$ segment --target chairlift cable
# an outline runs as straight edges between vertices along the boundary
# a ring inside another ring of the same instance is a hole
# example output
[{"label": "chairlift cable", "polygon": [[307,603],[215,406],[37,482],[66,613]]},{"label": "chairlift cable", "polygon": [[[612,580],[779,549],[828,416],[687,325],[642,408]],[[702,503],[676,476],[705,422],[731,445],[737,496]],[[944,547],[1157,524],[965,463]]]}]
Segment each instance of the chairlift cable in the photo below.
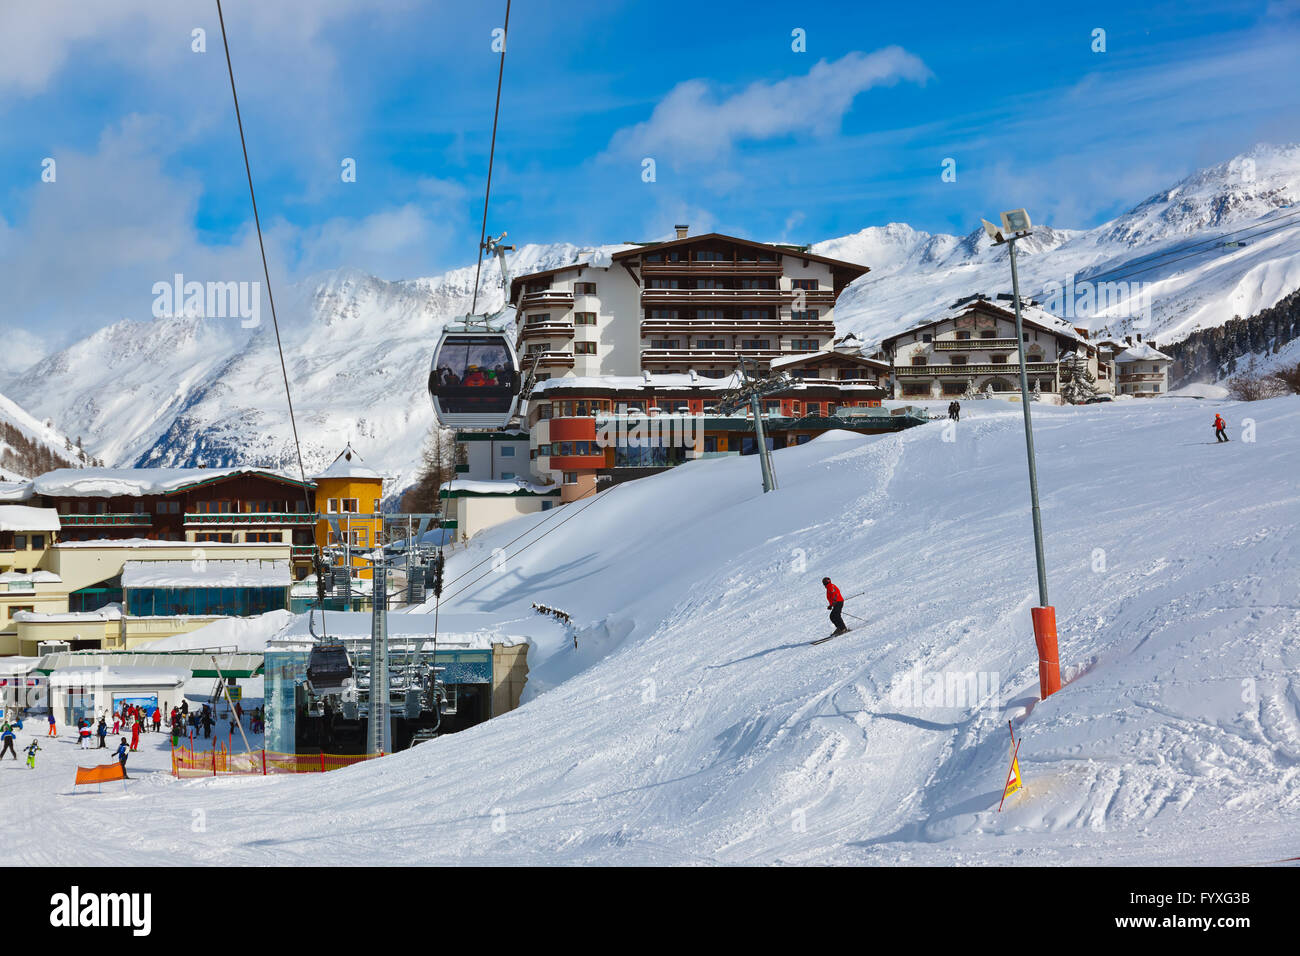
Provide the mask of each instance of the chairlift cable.
[{"label": "chairlift cable", "polygon": [[[300,474],[305,511],[308,516],[314,512],[307,490],[307,480],[287,370],[263,236],[261,227],[249,157],[239,104],[221,1],[216,0],[218,14],[239,136],[245,167],[267,293],[291,427]],[[317,575],[321,573],[319,561],[313,561]],[[322,628],[325,629],[325,609],[322,604]]]},{"label": "chairlift cable", "polygon": [[505,57],[508,41],[508,29],[511,0],[507,0],[505,18],[502,32],[501,49],[491,140],[480,237],[472,302],[470,314],[476,314],[477,301],[483,254],[487,230],[487,219],[493,170],[496,138],[497,134]]}]

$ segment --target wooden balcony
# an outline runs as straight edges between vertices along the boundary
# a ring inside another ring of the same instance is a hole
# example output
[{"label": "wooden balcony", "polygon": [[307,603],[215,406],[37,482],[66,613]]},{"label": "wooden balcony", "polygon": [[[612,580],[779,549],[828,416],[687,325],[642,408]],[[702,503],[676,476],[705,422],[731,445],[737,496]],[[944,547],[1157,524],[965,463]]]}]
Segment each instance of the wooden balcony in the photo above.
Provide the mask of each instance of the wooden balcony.
[{"label": "wooden balcony", "polygon": [[787,354],[797,354],[784,352],[778,349],[760,350],[752,349],[702,348],[680,349],[664,349],[642,348],[641,353],[642,365],[705,363],[712,364],[724,363],[736,365],[738,355],[769,361]]},{"label": "wooden balcony", "polygon": [[661,337],[674,334],[708,336],[741,335],[748,337],[779,336],[816,337],[834,336],[835,326],[833,321],[778,320],[706,319],[702,320],[681,318],[677,319],[643,319],[641,323],[642,338]]},{"label": "wooden balcony", "polygon": [[[776,308],[793,300],[794,291],[779,289],[644,289],[641,294],[642,307],[651,308],[670,303],[679,303],[711,308],[720,305],[767,305]],[[832,292],[814,291],[804,291],[805,301],[809,304],[818,303],[833,304],[834,296]]]},{"label": "wooden balcony", "polygon": [[[1017,362],[1006,363],[951,365],[900,366],[893,368],[894,377],[901,378],[933,377],[940,376],[961,376],[1002,374],[1018,378],[1019,366]],[[1029,374],[1056,374],[1057,364],[1052,362],[1029,362],[1025,364]]]},{"label": "wooden balcony", "polygon": [[538,308],[556,308],[571,309],[574,303],[574,293],[561,290],[546,290],[537,292],[525,293],[522,297],[518,307],[522,310]]},{"label": "wooden balcony", "polygon": [[646,275],[681,274],[717,274],[738,273],[748,275],[782,275],[784,266],[778,261],[767,262],[734,260],[720,261],[647,262],[643,259],[641,263],[641,272]]},{"label": "wooden balcony", "polygon": [[109,526],[132,527],[150,527],[153,523],[153,515],[145,513],[111,513],[107,514],[59,514],[61,527],[92,527]]},{"label": "wooden balcony", "polygon": [[1013,338],[974,338],[970,339],[937,339],[930,343],[936,351],[948,351],[959,350],[963,351],[976,350],[1013,350],[1017,348],[1017,341]]},{"label": "wooden balcony", "polygon": [[318,520],[314,513],[292,512],[241,512],[219,513],[187,513],[183,516],[185,525],[258,526],[282,526],[286,525],[311,526]]},{"label": "wooden balcony", "polygon": [[575,356],[571,353],[565,352],[543,351],[545,352],[531,352],[521,356],[521,365],[531,368],[535,361],[538,368],[573,368]]},{"label": "wooden balcony", "polygon": [[574,323],[570,321],[553,320],[546,322],[525,323],[519,334],[519,341],[524,341],[530,339],[559,337],[572,338],[575,333]]}]

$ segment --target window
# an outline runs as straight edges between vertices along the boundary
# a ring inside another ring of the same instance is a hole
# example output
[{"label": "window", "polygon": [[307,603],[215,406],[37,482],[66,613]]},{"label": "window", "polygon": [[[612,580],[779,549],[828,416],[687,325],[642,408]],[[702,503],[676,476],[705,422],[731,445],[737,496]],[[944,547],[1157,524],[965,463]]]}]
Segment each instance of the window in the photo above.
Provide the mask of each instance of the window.
[{"label": "window", "polygon": [[537,410],[537,416],[539,420],[546,420],[552,418],[552,406],[548,403],[538,405]]},{"label": "window", "polygon": [[577,312],[574,316],[575,325],[580,325],[593,326],[597,324],[597,314],[593,312]]},{"label": "window", "polygon": [[930,387],[928,383],[913,383],[909,382],[902,385],[902,391],[904,396],[928,396],[930,393]]},{"label": "window", "polygon": [[762,404],[763,413],[773,415],[781,415],[781,402],[778,400],[764,400]]},{"label": "window", "polygon": [[597,285],[593,282],[574,282],[574,291],[575,295],[595,295],[597,291]]},{"label": "window", "polygon": [[954,355],[950,357],[950,364],[955,366],[959,365],[963,366],[967,364],[967,356],[963,355]]},{"label": "window", "polygon": [[35,534],[31,536],[30,542],[32,550],[44,550],[45,546],[45,540],[44,535],[39,534]]},{"label": "window", "polygon": [[696,372],[700,377],[712,379],[720,379],[725,377],[729,374],[727,370],[723,369],[701,369]]},{"label": "window", "polygon": [[985,339],[992,338],[996,337],[996,330],[992,329],[984,329],[979,332],[980,337]]},{"label": "window", "polygon": [[371,513],[377,514],[381,513],[381,499],[373,499],[373,512]]},{"label": "window", "polygon": [[921,341],[925,343],[929,343],[933,341],[933,335],[930,333],[923,333],[921,336]]},{"label": "window", "polygon": [[245,541],[248,543],[282,543],[283,539],[282,534],[277,532],[250,532],[245,533]]},{"label": "window", "polygon": [[665,309],[652,309],[647,311],[647,318],[657,320],[674,320],[678,318],[678,314],[677,310]]},{"label": "window", "polygon": [[675,339],[669,340],[651,340],[651,349],[680,349],[680,340]]},{"label": "window", "polygon": [[516,476],[515,472],[502,472],[501,477],[502,480],[510,480],[515,478]]},{"label": "window", "polygon": [[818,290],[819,284],[819,279],[791,279],[791,289],[799,289],[813,291]]},{"label": "window", "polygon": [[815,339],[792,339],[790,345],[791,351],[817,351],[819,347],[819,340]]},{"label": "window", "polygon": [[969,340],[971,337],[971,332],[968,330],[958,330],[955,337],[959,340]]},{"label": "window", "polygon": [[662,278],[651,278],[647,280],[647,289],[667,289],[672,290],[680,288],[680,283],[678,279]]},{"label": "window", "polygon": [[719,321],[724,319],[724,311],[720,309],[701,309],[696,311],[696,319],[703,321]]},{"label": "window", "polygon": [[766,339],[750,339],[748,340],[742,340],[742,348],[749,350],[771,350],[770,340]]},{"label": "window", "polygon": [[550,351],[549,345],[545,343],[539,344],[531,344],[528,346],[526,355],[534,355],[543,354]]},{"label": "window", "polygon": [[233,543],[233,534],[229,532],[204,532],[195,534],[195,542],[220,543]]},{"label": "window", "polygon": [[28,539],[26,534],[14,534],[14,550],[27,550],[28,546]]},{"label": "window", "polygon": [[340,499],[340,511],[344,513],[359,513],[359,499],[353,498]]},{"label": "window", "polygon": [[596,343],[592,342],[574,342],[574,350],[575,354],[587,354],[592,355],[596,354]]},{"label": "window", "polygon": [[738,287],[743,290],[775,290],[773,278],[745,278],[738,281]]},{"label": "window", "polygon": [[726,349],[726,339],[697,339],[694,344],[694,348],[699,349]]},{"label": "window", "polygon": [[337,513],[339,510],[339,499],[335,498],[330,498],[327,502],[327,513]]},{"label": "window", "polygon": [[551,313],[539,313],[526,316],[526,325],[538,325],[550,322],[551,318]]},{"label": "window", "polygon": [[1007,360],[1007,356],[1004,354],[994,354],[989,356],[992,364],[1005,364]]},{"label": "window", "polygon": [[773,318],[773,311],[769,308],[750,308],[741,310],[741,316],[742,320],[751,321],[771,321]]},{"label": "window", "polygon": [[563,472],[563,483],[567,485],[573,485],[578,483],[578,472]]},{"label": "window", "polygon": [[727,257],[723,252],[708,250],[701,250],[697,252],[695,257],[696,261],[710,261],[717,262],[726,261]]},{"label": "window", "polygon": [[792,311],[792,321],[817,321],[819,318],[819,310],[805,310],[803,311]]},{"label": "window", "polygon": [[514,446],[507,445],[502,447],[500,450],[501,457],[515,457],[515,450]]},{"label": "window", "polygon": [[728,288],[723,280],[710,278],[706,278],[697,280],[695,288],[698,290],[720,290]]},{"label": "window", "polygon": [[9,613],[12,621],[13,615],[22,612],[30,613],[34,612],[34,605],[13,605],[9,607]]},{"label": "window", "polygon": [[927,359],[923,356],[915,356],[911,358],[911,366],[925,366],[927,363]]}]

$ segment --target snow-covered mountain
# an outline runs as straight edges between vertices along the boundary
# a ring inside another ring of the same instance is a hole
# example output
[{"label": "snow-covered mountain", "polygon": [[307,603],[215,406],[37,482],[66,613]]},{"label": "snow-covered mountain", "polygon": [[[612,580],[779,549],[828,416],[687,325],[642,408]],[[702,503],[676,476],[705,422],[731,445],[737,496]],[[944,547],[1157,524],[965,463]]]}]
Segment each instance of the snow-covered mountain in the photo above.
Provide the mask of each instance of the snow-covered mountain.
[{"label": "snow-covered mountain", "polygon": [[[1086,306],[1075,297],[1059,310],[1077,324],[1121,334],[1138,329],[1164,343],[1272,305],[1300,286],[1300,208],[1284,209],[1300,200],[1300,146],[1261,146],[1222,164],[1197,172],[1110,222],[1086,231],[1039,226],[1019,247],[1022,293],[1038,295],[1073,278],[1149,283],[1149,319],[1140,307],[1126,320],[1114,308],[1099,315],[1071,314],[1064,306]],[[265,309],[261,326],[249,331],[236,321],[180,318],[117,322],[0,384],[24,406],[87,438],[89,452],[113,464],[169,465],[257,463],[297,469],[274,338]],[[443,323],[469,309],[475,271],[471,265],[433,278],[390,281],[347,269],[319,276],[284,294],[279,305],[285,353],[308,471],[322,467],[349,441],[402,486],[410,481],[433,417],[425,389],[428,360]],[[844,291],[835,313],[840,330],[872,342],[925,318],[969,293],[1010,291],[1006,247],[993,247],[981,229],[963,237],[921,231],[893,222],[814,245],[815,252],[869,265],[872,271]],[[510,258],[514,276],[568,264],[593,251],[563,243],[521,246]],[[500,304],[497,263],[485,260],[480,306]],[[1245,246],[1223,247],[1222,236],[1246,241]]]},{"label": "snow-covered mountain", "polygon": [[[13,391],[35,407],[97,439],[92,452],[112,464],[162,466],[260,464],[298,470],[273,329],[266,311],[259,327],[246,331],[238,321],[180,317],[118,322],[43,360],[10,381]],[[428,364],[443,323],[471,307],[475,269],[471,265],[432,279],[389,281],[345,269],[315,278],[288,292],[278,306],[286,361],[308,474],[325,467],[349,440],[396,481],[394,488],[410,482],[434,416],[426,390]],[[523,246],[511,256],[515,274],[553,268],[593,252],[568,244]],[[479,310],[497,308],[503,299],[498,264],[484,261]]]},{"label": "snow-covered mountain", "polygon": [[26,479],[55,468],[77,468],[86,464],[87,453],[78,448],[77,443],[56,429],[53,422],[38,420],[5,395],[0,394],[0,481],[9,482]]}]

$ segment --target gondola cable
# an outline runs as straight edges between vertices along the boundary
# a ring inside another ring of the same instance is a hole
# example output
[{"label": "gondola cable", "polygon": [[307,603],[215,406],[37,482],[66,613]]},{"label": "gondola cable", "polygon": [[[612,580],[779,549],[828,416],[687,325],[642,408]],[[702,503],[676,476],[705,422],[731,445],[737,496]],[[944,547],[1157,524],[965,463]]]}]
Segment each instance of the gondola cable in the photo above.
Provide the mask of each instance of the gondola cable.
[{"label": "gondola cable", "polygon": [[[293,404],[271,281],[249,157],[238,98],[222,8],[220,0],[215,0],[218,14],[239,136],[245,167],[255,225],[280,366],[297,460],[299,466],[305,513],[312,514],[314,510],[307,491],[307,479]],[[318,577],[321,572],[320,561],[313,561]],[[325,630],[325,609],[322,603],[322,629]]]}]

